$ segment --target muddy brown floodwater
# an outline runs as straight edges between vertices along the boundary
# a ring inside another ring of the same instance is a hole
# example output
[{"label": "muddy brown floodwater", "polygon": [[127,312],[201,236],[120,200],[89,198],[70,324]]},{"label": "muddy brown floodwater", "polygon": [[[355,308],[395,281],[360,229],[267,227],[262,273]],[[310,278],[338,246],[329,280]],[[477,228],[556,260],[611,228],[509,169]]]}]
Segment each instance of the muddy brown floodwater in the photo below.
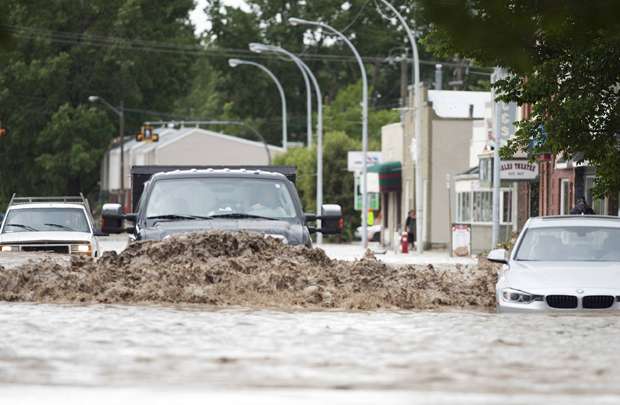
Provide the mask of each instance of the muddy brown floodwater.
[{"label": "muddy brown floodwater", "polygon": [[620,404],[620,374],[616,371],[620,360],[619,317],[611,315],[498,315],[492,312],[496,269],[484,262],[476,266],[450,267],[389,267],[370,257],[351,263],[329,259],[321,250],[288,247],[274,240],[247,235],[212,233],[134,244],[119,255],[108,254],[96,263],[85,259],[35,262],[0,269],[0,340],[0,404],[130,404],[135,405],[229,403],[254,405],[315,404],[563,404]]},{"label": "muddy brown floodwater", "polygon": [[430,266],[408,266],[392,267],[378,261],[371,255],[354,263],[330,259],[322,250],[287,246],[276,240],[255,235],[212,232],[203,234],[177,236],[163,241],[134,243],[120,254],[108,253],[95,263],[89,259],[73,259],[70,264],[47,260],[31,262],[16,268],[0,268],[0,300],[44,302],[157,303],[196,303],[222,306],[231,305],[272,308],[415,309],[425,309],[446,306],[493,308],[496,268],[487,264],[441,268]]}]

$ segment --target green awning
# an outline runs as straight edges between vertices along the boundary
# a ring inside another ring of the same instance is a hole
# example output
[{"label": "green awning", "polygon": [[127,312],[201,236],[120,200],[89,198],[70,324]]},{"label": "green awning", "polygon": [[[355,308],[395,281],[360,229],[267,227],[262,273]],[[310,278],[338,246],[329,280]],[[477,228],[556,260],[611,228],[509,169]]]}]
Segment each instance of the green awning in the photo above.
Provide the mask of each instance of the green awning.
[{"label": "green awning", "polygon": [[401,191],[401,180],[402,166],[401,162],[395,161],[387,162],[371,166],[368,168],[368,172],[379,174],[379,184],[380,192],[384,193]]}]

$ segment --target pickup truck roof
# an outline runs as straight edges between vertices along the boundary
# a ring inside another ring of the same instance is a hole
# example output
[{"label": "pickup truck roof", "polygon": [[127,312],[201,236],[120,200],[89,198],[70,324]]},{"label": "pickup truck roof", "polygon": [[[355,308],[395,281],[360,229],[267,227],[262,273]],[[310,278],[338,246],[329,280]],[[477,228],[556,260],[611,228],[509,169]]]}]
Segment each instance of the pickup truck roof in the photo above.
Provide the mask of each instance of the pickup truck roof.
[{"label": "pickup truck roof", "polygon": [[78,196],[60,196],[38,197],[19,197],[15,194],[13,194],[8,206],[12,207],[20,205],[47,204],[53,204],[56,206],[65,206],[69,205],[76,206],[83,206],[87,209],[87,213],[91,213],[90,206],[88,200],[81,194]]},{"label": "pickup truck roof", "polygon": [[296,178],[296,168],[292,166],[215,166],[133,166],[131,170],[132,188],[132,212],[136,211],[146,183],[155,176],[177,177],[186,177],[189,175],[194,175],[198,176],[211,175],[236,177],[243,176],[262,176],[276,178],[286,178],[295,184]]}]

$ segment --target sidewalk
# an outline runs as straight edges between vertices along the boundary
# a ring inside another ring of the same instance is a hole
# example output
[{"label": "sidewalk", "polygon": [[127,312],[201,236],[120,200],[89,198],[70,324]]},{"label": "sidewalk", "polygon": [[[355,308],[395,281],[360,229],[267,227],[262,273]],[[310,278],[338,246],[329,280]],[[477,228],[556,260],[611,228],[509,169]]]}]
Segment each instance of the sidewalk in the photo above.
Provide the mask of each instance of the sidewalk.
[{"label": "sidewalk", "polygon": [[[477,264],[477,259],[469,257],[450,257],[447,251],[443,250],[435,250],[427,251],[421,254],[415,252],[411,252],[407,254],[396,253],[392,251],[386,251],[377,243],[370,243],[369,248],[375,255],[378,260],[387,264],[400,265],[453,265],[457,264],[466,265],[473,265]],[[323,249],[330,258],[349,261],[360,259],[364,256],[364,251],[360,242],[347,244],[330,244],[314,245]]]}]

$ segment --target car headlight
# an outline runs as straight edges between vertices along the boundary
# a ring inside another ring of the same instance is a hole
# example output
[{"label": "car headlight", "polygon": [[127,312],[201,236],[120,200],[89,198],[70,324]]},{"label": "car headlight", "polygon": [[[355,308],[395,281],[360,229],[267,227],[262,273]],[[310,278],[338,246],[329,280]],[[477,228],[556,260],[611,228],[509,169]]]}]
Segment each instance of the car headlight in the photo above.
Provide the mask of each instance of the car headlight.
[{"label": "car headlight", "polygon": [[4,245],[2,246],[1,247],[1,251],[4,252],[16,252],[20,251],[19,246],[9,245]]},{"label": "car headlight", "polygon": [[71,248],[71,253],[84,254],[88,254],[89,256],[92,252],[92,247],[90,243],[83,243],[85,244],[80,244],[72,245]]},{"label": "car headlight", "polygon": [[535,301],[542,301],[544,296],[532,294],[523,291],[510,288],[506,288],[502,290],[502,297],[504,301],[512,303],[529,304]]}]

